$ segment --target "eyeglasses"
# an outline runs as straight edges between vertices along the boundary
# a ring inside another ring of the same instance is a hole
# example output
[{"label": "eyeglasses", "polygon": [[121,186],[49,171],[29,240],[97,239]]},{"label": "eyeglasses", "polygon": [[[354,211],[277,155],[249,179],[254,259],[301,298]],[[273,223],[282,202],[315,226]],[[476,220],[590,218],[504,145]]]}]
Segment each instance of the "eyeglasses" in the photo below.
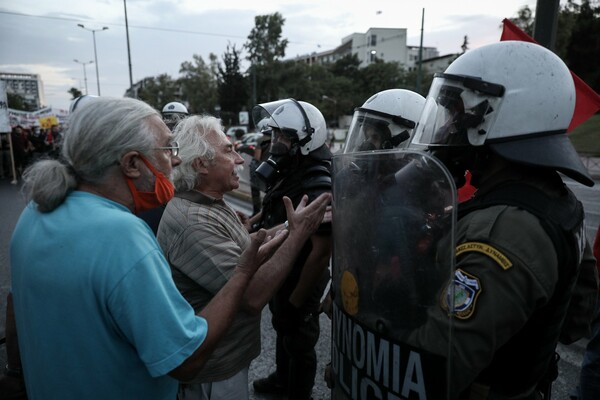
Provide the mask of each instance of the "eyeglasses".
[{"label": "eyeglasses", "polygon": [[180,146],[179,148],[179,143],[176,141],[172,141],[169,146],[165,147],[158,147],[153,149],[158,150],[165,150],[169,152],[171,156],[177,156],[179,152]]}]

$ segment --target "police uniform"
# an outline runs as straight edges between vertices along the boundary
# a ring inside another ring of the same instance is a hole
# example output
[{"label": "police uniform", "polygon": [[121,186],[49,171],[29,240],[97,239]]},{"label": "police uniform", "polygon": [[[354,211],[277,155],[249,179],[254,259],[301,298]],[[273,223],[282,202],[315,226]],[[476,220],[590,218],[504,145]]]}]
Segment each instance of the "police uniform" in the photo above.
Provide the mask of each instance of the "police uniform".
[{"label": "police uniform", "polygon": [[[326,269],[318,284],[314,287],[306,302],[299,309],[290,304],[289,299],[299,281],[303,266],[312,249],[311,241],[307,240],[294,264],[293,269],[269,304],[272,315],[272,324],[277,333],[276,351],[277,377],[288,382],[281,382],[289,388],[288,399],[310,399],[315,377],[317,361],[314,348],[318,340],[320,331],[318,313],[321,298],[329,279],[329,271]],[[286,175],[286,177],[269,189],[263,199],[262,218],[262,227],[269,228],[279,225],[287,219],[282,196],[287,196],[292,200],[294,207],[298,205],[304,194],[308,195],[309,203],[323,193],[331,192],[330,160],[316,160],[310,157],[302,157],[299,165]],[[322,224],[315,234],[331,236],[331,224]]]},{"label": "police uniform", "polygon": [[[582,283],[576,278],[586,275],[595,264],[588,245],[585,242],[582,207],[554,171],[538,176],[530,172],[520,173],[525,167],[520,166],[501,172],[482,183],[474,199],[459,206],[459,218],[457,226],[456,269],[454,280],[454,336],[452,344],[451,380],[452,398],[479,399],[491,398],[538,399],[554,378],[555,347],[564,328],[563,322],[573,292],[588,293],[590,287],[597,284],[597,275],[592,274],[592,282]],[[440,296],[440,305],[434,309],[426,326],[412,334],[411,339],[420,347],[444,354],[443,343],[448,343],[447,333],[448,289]],[[531,197],[538,203],[535,210],[530,208]],[[592,310],[577,310],[584,315]],[[538,217],[540,209],[547,214]],[[439,329],[432,329],[432,325],[438,325]]]}]

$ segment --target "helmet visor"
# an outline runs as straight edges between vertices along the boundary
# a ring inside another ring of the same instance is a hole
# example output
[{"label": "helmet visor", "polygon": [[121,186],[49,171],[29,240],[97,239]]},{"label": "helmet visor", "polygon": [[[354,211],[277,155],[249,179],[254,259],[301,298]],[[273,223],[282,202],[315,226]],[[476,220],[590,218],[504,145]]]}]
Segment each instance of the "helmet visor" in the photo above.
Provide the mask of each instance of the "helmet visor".
[{"label": "helmet visor", "polygon": [[[426,100],[425,106],[411,144],[431,147],[477,145],[482,144],[483,140],[478,140],[480,135],[484,140],[487,129],[497,113],[493,113],[499,106],[503,90],[501,86],[486,83],[474,78],[456,76],[442,74],[435,77]],[[493,85],[493,90],[486,89]],[[478,84],[478,89],[472,88]]]},{"label": "helmet visor", "polygon": [[267,126],[267,121],[271,118],[274,111],[282,105],[289,102],[289,99],[280,100],[267,103],[263,103],[255,106],[252,111],[252,115],[255,126]]},{"label": "helmet visor", "polygon": [[409,139],[415,125],[415,123],[400,117],[364,108],[357,108],[354,113],[352,122],[349,129],[344,149],[344,153],[348,153],[361,151],[382,150],[396,148]]}]

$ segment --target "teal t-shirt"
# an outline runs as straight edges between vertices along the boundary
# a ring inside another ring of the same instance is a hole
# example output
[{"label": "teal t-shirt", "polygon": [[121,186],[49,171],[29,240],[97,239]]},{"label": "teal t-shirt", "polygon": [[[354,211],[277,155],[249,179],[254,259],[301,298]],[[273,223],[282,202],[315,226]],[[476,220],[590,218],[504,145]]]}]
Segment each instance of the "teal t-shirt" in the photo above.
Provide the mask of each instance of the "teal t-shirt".
[{"label": "teal t-shirt", "polygon": [[122,205],[89,193],[75,191],[56,209],[49,213],[39,213],[33,204],[28,205],[20,217],[12,237],[10,250],[13,296],[20,350],[29,399],[175,399],[178,382],[166,374],[178,366],[199,347],[206,336],[207,325],[205,320],[194,315],[193,310],[177,290],[172,280],[169,267],[150,228]]}]

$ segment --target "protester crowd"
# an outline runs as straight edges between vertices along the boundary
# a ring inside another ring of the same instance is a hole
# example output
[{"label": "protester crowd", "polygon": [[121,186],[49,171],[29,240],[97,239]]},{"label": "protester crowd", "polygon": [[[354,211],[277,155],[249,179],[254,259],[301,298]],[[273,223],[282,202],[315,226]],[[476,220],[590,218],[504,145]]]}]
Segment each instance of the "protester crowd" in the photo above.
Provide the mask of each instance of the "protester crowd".
[{"label": "protester crowd", "polygon": [[[58,126],[44,132],[16,127],[10,135],[28,203],[14,231],[10,249],[12,282],[7,311],[7,366],[0,388],[31,399],[153,399],[208,400],[249,399],[250,390],[292,400],[310,400],[316,376],[316,343],[320,333],[319,314],[324,311],[338,324],[355,327],[344,339],[348,358],[334,360],[327,376],[336,398],[379,398],[382,389],[367,374],[387,376],[386,386],[395,398],[416,398],[427,391],[445,399],[548,399],[556,366],[555,349],[558,342],[569,343],[592,334],[579,395],[582,400],[597,398],[597,324],[590,330],[598,298],[598,273],[590,244],[580,235],[584,228],[582,205],[563,183],[560,172],[589,187],[594,184],[565,135],[575,107],[575,90],[567,66],[548,50],[531,43],[503,42],[470,51],[451,64],[445,73],[435,77],[427,99],[411,91],[394,89],[376,93],[355,111],[344,154],[359,155],[335,172],[324,117],[315,105],[290,98],[254,105],[253,118],[269,142],[266,157],[254,163],[253,177],[266,193],[251,216],[235,211],[223,196],[239,186],[238,169],[245,163],[225,134],[220,119],[209,115],[191,115],[183,104],[171,102],[160,113],[138,99],[97,97],[73,106],[65,136]],[[348,188],[343,201],[357,206],[367,222],[358,226],[352,215],[342,214],[352,231],[338,275],[330,276],[329,263],[334,256],[336,224],[330,208],[335,188]],[[249,383],[248,366],[260,353],[260,314],[268,304],[277,338],[272,374]],[[423,375],[400,374],[395,368],[407,361],[415,371],[431,359],[446,361],[424,369],[429,374],[451,367],[449,383],[435,375],[436,388],[424,384]],[[423,259],[439,263],[456,258],[456,268],[451,277],[421,271]],[[436,222],[457,209],[453,235],[435,234]],[[363,351],[383,351],[384,344],[395,352],[393,361],[364,357]],[[432,164],[442,165],[444,180],[419,180]],[[401,148],[419,155],[416,161],[401,165],[393,159]],[[420,210],[418,236],[403,235],[414,220],[407,210]],[[419,288],[425,281],[432,301],[422,306]],[[455,199],[468,178],[471,185],[457,207]],[[410,356],[401,358],[398,342],[411,347]],[[446,184],[449,205],[435,195]],[[412,193],[418,201],[409,204],[402,192]],[[372,201],[370,187],[384,194]],[[367,343],[362,349],[351,346],[362,338]],[[418,208],[430,201],[434,211]],[[431,358],[411,359],[420,352]],[[321,304],[329,282],[332,289]]]},{"label": "protester crowd", "polygon": [[[11,133],[4,133],[0,134],[0,179],[7,179],[13,177],[12,165],[14,160],[15,172],[19,178],[25,169],[35,161],[42,158],[55,158],[59,156],[60,152],[60,148],[63,136],[63,129],[61,125],[54,125],[50,128],[41,128],[37,126],[24,127],[20,125],[13,127]],[[11,152],[11,141],[12,143],[12,155]]]}]

